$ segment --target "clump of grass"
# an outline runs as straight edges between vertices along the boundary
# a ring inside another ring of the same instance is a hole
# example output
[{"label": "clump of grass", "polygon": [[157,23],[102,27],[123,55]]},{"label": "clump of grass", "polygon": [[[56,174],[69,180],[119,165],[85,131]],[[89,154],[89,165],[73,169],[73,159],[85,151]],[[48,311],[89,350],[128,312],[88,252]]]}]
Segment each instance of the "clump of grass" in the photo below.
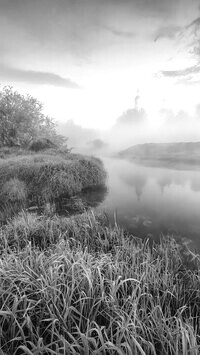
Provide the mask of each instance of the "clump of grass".
[{"label": "clump of grass", "polygon": [[28,151],[28,150],[21,147],[16,146],[12,147],[3,146],[5,147],[0,147],[0,158],[2,159],[6,159],[11,157],[15,157],[21,155],[31,154],[32,153]]},{"label": "clump of grass", "polygon": [[[183,354],[199,355],[200,341],[199,335],[200,303],[200,257],[168,238],[162,239],[159,244],[150,245],[149,241],[143,241],[126,234],[117,225],[111,227],[103,222],[91,212],[69,218],[54,218],[50,220],[47,216],[22,215],[10,222],[7,227],[1,230],[1,237],[11,241],[14,235],[26,241],[13,249],[12,244],[6,247],[0,259],[0,327],[1,331],[0,348],[6,354],[133,354],[139,355],[152,354],[176,355]],[[49,242],[44,249],[36,247],[31,237],[33,232],[43,240],[49,236]]]},{"label": "clump of grass", "polygon": [[[0,161],[0,189],[1,191],[7,182],[8,181],[19,181],[25,185],[28,192],[27,200],[40,205],[46,202],[52,202],[64,195],[65,196],[70,197],[77,194],[85,188],[102,185],[105,183],[106,173],[100,160],[90,157],[83,157],[78,155],[68,154],[64,152],[59,152],[54,150],[53,152],[46,151],[44,153],[21,155],[13,157]],[[21,187],[18,193],[21,194]]]},{"label": "clump of grass", "polygon": [[7,202],[20,202],[22,203],[26,201],[27,197],[27,190],[26,185],[22,180],[21,182],[18,178],[14,177],[15,178],[12,178],[3,184],[2,189],[0,195],[1,201],[4,200]]},{"label": "clump of grass", "polygon": [[14,250],[21,250],[30,243],[35,247],[37,247],[43,250],[60,241],[60,239],[69,240],[71,247],[77,248],[81,244],[84,248],[88,248],[89,251],[97,251],[101,249],[104,244],[106,251],[113,240],[113,237],[108,243],[105,238],[103,228],[102,231],[102,241],[99,234],[99,242],[94,237],[98,228],[98,234],[106,223],[105,217],[100,213],[95,212],[79,214],[71,217],[60,217],[53,215],[47,210],[46,214],[38,215],[35,213],[28,213],[24,211],[14,217],[5,225],[0,229],[0,250],[3,251],[8,248]]},{"label": "clump of grass", "polygon": [[17,178],[14,177],[4,183],[1,188],[0,195],[0,223],[5,223],[7,219],[11,218],[14,215],[18,213],[21,209],[26,207],[27,198],[28,194],[27,188],[25,183]]}]

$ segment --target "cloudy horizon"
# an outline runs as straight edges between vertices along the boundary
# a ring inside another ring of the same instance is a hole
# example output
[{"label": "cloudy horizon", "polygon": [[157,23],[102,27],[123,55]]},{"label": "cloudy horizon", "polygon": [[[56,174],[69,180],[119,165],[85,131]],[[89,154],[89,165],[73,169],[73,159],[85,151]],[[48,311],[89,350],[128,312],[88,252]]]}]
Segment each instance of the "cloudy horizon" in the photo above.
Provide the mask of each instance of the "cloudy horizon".
[{"label": "cloudy horizon", "polygon": [[71,119],[80,126],[102,129],[110,128],[125,111],[134,108],[134,101],[139,89],[143,108],[153,120],[154,114],[164,108],[173,111],[175,115],[182,110],[192,115],[200,101],[199,97],[200,73],[200,50],[199,39],[200,19],[199,0],[180,0],[175,2],[171,0],[72,0],[17,0],[0,0],[0,49],[1,53],[0,66],[0,85],[11,85],[22,93],[27,92],[37,98],[44,103],[45,112],[61,123]]}]

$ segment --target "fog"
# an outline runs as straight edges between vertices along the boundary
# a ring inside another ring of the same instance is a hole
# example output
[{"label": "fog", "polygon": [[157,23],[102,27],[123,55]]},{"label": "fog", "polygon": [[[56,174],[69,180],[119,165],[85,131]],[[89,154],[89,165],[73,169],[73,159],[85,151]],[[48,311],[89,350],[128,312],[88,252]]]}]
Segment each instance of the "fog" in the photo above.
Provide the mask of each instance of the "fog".
[{"label": "fog", "polygon": [[145,117],[139,122],[132,122],[120,124],[118,123],[108,132],[106,138],[109,142],[113,150],[124,149],[132,145],[144,143],[165,143],[195,141],[199,141],[199,137],[200,121],[196,116],[183,111],[180,111],[176,113],[171,110],[164,109],[152,115],[146,113]]},{"label": "fog", "polygon": [[68,145],[72,148],[74,152],[81,152],[86,154],[103,155],[112,155],[119,151],[130,147],[137,144],[150,143],[194,142],[199,141],[200,121],[200,105],[197,105],[194,109],[192,113],[182,110],[176,111],[176,112],[168,108],[163,108],[154,113],[146,111],[140,104],[140,98],[137,94],[134,104],[132,108],[128,108],[117,117],[114,125],[109,130],[100,130],[89,128],[85,128],[76,124],[73,120],[69,120],[64,123],[58,123],[58,130],[59,133],[68,137]]}]

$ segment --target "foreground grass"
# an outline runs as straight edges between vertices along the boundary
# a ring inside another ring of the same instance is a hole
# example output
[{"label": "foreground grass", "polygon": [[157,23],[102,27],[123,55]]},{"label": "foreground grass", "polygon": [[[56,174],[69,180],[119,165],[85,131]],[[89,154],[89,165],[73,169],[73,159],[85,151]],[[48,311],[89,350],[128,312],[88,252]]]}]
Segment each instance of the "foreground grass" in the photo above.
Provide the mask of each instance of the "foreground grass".
[{"label": "foreground grass", "polygon": [[127,235],[116,225],[112,227],[106,226],[104,219],[90,212],[70,218],[63,218],[22,214],[12,220],[1,230],[0,237],[2,246],[0,264],[0,349],[5,354],[142,354],[177,354],[199,354],[200,278],[200,258],[171,239],[166,238],[156,245]]}]

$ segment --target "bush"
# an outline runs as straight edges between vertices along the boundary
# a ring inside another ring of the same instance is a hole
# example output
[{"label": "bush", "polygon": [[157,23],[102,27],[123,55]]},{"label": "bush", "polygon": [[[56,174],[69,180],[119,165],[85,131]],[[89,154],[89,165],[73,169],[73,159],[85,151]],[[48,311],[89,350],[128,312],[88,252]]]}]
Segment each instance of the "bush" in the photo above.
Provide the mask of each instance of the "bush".
[{"label": "bush", "polygon": [[58,148],[57,147],[50,139],[46,138],[42,138],[34,140],[30,143],[30,144],[28,148],[29,150],[37,152],[42,150],[54,148]]}]

